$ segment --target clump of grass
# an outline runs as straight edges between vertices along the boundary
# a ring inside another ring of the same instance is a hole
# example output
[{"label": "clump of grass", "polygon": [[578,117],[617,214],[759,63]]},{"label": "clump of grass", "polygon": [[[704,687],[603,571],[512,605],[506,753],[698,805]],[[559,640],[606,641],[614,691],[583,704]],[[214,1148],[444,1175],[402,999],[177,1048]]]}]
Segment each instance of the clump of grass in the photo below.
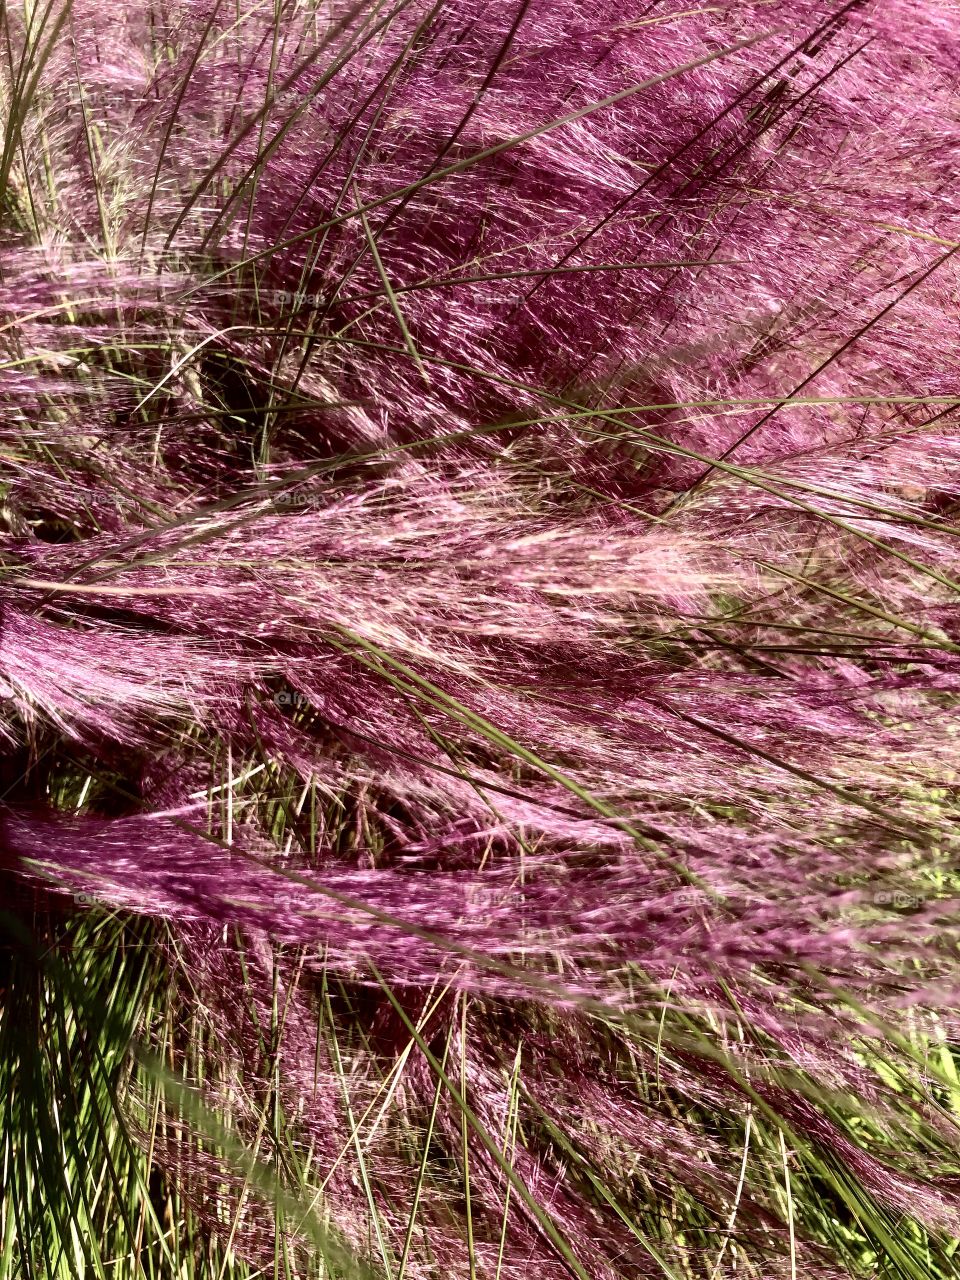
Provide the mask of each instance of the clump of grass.
[{"label": "clump of grass", "polygon": [[164,1],[143,6],[41,0],[3,10],[0,298],[1,887],[6,896],[0,971],[0,1275],[539,1278],[952,1276],[960,1219],[957,1154],[956,707],[959,449],[949,348],[960,239],[955,166],[958,11],[899,3],[604,7],[526,0],[480,4]]}]

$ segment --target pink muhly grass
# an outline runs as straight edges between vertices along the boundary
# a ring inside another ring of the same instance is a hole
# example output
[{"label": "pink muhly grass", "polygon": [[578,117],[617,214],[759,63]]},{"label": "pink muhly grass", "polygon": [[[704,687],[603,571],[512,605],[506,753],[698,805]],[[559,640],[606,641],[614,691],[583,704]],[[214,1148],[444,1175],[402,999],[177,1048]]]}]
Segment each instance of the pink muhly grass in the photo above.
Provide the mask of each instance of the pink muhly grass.
[{"label": "pink muhly grass", "polygon": [[[956,836],[960,440],[955,427],[960,10],[892,0],[829,5],[488,3],[236,6],[189,0],[148,7],[77,0],[42,31],[21,11],[7,15],[13,57],[46,59],[2,165],[7,241],[0,254],[4,589],[0,630],[5,864],[116,909],[160,919],[173,983],[210,1020],[221,1057],[203,1088],[251,1140],[271,1089],[257,1035],[279,998],[286,1012],[272,1062],[297,1152],[310,1154],[333,1226],[375,1272],[402,1255],[407,1276],[618,1276],[847,1274],[811,1222],[794,1220],[742,1153],[745,1122],[783,1133],[799,1167],[831,1169],[832,1192],[888,1223],[908,1215],[934,1235],[960,1234],[954,1102],[933,1048],[957,1040]],[[211,1225],[236,1216],[235,1249],[253,1264],[273,1265],[274,1217],[201,1141],[183,1131],[151,1139],[152,1153]],[[637,1229],[635,1205],[695,1200],[712,1253]],[[319,1035],[335,983],[369,1030],[346,1066]],[[424,1179],[398,1143],[432,1116],[432,1142],[453,1167]],[[390,1116],[363,1141],[377,1184],[368,1194],[347,1160],[357,1119],[384,1104]],[[461,1083],[478,1126],[461,1134],[463,1106],[443,1092],[424,1047]],[[511,1107],[520,1117],[511,1184],[479,1130],[507,1149]],[[90,777],[77,812],[57,801],[57,769]],[[3,72],[8,103],[25,93],[10,64]],[[403,1248],[414,1197],[423,1226]],[[597,1192],[606,1167],[622,1200]],[[470,1166],[465,1210],[456,1162]]]}]

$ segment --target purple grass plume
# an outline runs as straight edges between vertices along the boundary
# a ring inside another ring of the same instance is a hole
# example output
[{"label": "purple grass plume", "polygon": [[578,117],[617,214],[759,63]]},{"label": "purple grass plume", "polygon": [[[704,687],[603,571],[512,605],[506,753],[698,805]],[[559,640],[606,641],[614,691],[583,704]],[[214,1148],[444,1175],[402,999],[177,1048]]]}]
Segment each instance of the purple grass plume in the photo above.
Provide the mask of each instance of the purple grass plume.
[{"label": "purple grass plume", "polygon": [[[957,308],[960,291],[960,10],[917,0],[689,5],[528,0],[274,5],[73,0],[41,32],[18,5],[8,19],[17,55],[52,42],[15,148],[2,161],[9,232],[0,253],[2,516],[2,861],[20,877],[161,923],[173,983],[211,1026],[223,1059],[201,1091],[252,1142],[271,1086],[257,1038],[278,998],[286,1011],[274,1063],[292,1140],[318,1175],[328,1218],[374,1273],[425,1277],[845,1276],[745,1153],[753,1123],[837,1169],[889,1218],[960,1235],[955,1114],[932,1050],[958,1040],[957,841],[952,808],[960,767],[960,457]],[[273,1214],[197,1135],[159,1136],[151,1152],[211,1227],[235,1220],[234,1249],[255,1265],[274,1266]],[[708,1255],[638,1233],[633,1207],[694,1199],[716,1246]],[[393,994],[555,1231],[550,1232],[445,1091],[388,995]],[[366,1019],[367,1040],[333,1049],[317,1030],[335,983]],[[74,806],[59,801],[50,762],[111,778]],[[428,1128],[444,1171],[422,1180],[397,1137]],[[617,1170],[624,1205],[604,1199],[584,1171]],[[361,1116],[372,1189],[358,1173],[354,1137]],[[465,1247],[462,1162],[469,1157],[471,1250]]]}]

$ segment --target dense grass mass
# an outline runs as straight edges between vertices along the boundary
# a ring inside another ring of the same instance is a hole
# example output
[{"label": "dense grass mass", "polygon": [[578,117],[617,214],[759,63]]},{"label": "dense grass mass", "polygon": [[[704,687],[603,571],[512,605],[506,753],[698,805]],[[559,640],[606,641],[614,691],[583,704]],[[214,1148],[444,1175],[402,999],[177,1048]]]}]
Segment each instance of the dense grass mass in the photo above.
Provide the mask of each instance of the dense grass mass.
[{"label": "dense grass mass", "polygon": [[960,1276],[960,959],[957,815],[960,760],[960,340],[960,9],[950,0],[640,2],[583,0],[23,0],[3,6],[0,62],[0,1279],[419,1280],[832,1280]]}]

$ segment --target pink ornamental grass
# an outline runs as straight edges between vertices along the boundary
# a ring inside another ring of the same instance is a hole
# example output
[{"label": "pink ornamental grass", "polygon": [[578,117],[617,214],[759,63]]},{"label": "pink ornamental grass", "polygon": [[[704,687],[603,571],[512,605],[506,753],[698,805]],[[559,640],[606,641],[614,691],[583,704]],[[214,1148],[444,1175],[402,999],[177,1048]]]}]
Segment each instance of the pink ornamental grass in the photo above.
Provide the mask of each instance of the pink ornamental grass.
[{"label": "pink ornamental grass", "polygon": [[[418,4],[340,6],[75,3],[46,23],[11,9],[7,99],[24,91],[12,68],[46,58],[6,154],[0,436],[4,459],[3,740],[9,755],[4,860],[108,906],[165,920],[170,972],[216,1033],[204,1094],[252,1141],[270,1089],[257,1031],[281,993],[286,1013],[272,1060],[294,1151],[311,1156],[333,1224],[375,1271],[401,1255],[407,1275],[589,1275],[846,1274],[812,1225],[795,1219],[742,1153],[753,1122],[784,1133],[800,1169],[818,1161],[877,1214],[960,1234],[953,1112],[934,1061],[913,1047],[955,1038],[957,563],[956,319],[958,10],[912,3],[729,5]],[[150,1139],[151,1150],[210,1224],[235,1219],[234,1247],[255,1264],[274,1258],[275,1220],[207,1144],[182,1132]],[[654,1247],[632,1215],[679,1197],[696,1202],[709,1253],[670,1233]],[[333,983],[351,993],[368,1038],[344,1051],[317,1035]],[[425,1177],[397,1136],[429,1125],[438,1159]],[[79,812],[57,812],[58,777],[79,768],[88,778]],[[361,1148],[376,1185],[355,1172],[356,1122],[385,1107]],[[462,1087],[441,1094],[425,1046]],[[506,1152],[513,1107],[512,1181],[480,1132]],[[424,1238],[405,1236],[415,1202]],[[460,1132],[465,1096],[478,1125]]]}]

